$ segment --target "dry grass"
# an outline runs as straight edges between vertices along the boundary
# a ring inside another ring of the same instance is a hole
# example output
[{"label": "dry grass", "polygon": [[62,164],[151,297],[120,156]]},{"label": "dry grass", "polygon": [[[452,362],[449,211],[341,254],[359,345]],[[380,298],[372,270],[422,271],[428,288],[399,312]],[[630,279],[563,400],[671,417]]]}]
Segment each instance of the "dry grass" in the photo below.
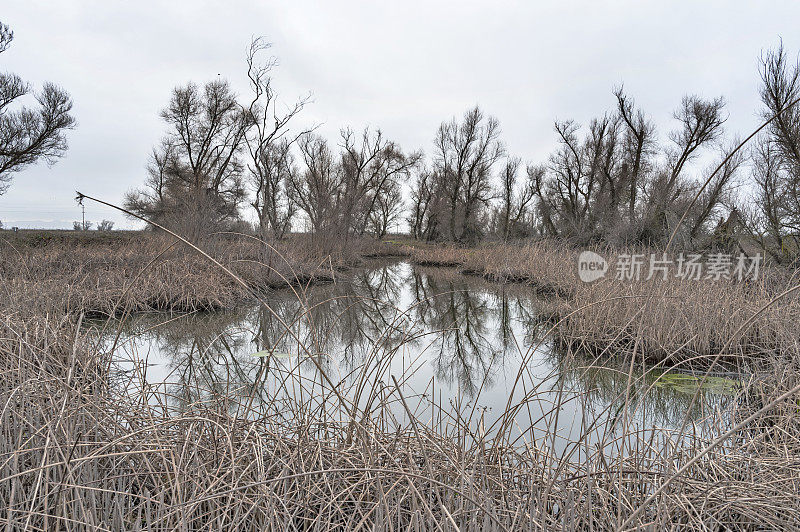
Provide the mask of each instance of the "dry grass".
[{"label": "dry grass", "polygon": [[558,292],[574,288],[577,277],[574,272],[578,254],[574,249],[549,241],[535,241],[523,246],[490,244],[475,248],[467,248],[448,245],[438,245],[411,243],[407,245],[407,253],[414,264],[425,266],[458,267],[461,273],[481,276],[494,282],[524,283],[544,291]]},{"label": "dry grass", "polygon": [[459,247],[446,245],[440,246],[412,246],[407,248],[411,261],[415,264],[421,266],[436,266],[447,267],[460,266],[466,261],[469,251]]},{"label": "dry grass", "polygon": [[244,300],[253,298],[252,292],[331,281],[337,272],[358,264],[362,255],[379,256],[397,252],[397,247],[358,239],[346,249],[339,249],[336,254],[323,256],[316,252],[307,238],[299,235],[268,249],[258,240],[242,235],[220,235],[202,244],[216,259],[230,268],[246,281],[251,289],[246,290],[209,261],[179,245],[171,237],[149,233],[84,235],[67,232],[29,232],[21,237],[7,231],[0,235],[0,273],[3,277],[0,296],[20,313],[28,309],[35,313],[83,312],[100,315],[149,310],[187,311],[229,308]]},{"label": "dry grass", "polygon": [[[787,529],[800,522],[800,467],[800,419],[797,350],[788,361],[774,356],[768,367],[725,404],[677,430],[642,430],[634,420],[644,401],[630,392],[637,386],[632,371],[619,373],[629,383],[610,411],[592,411],[581,394],[565,391],[543,398],[540,379],[527,375],[525,357],[506,409],[496,423],[485,422],[481,413],[468,404],[441,405],[436,396],[409,389],[402,377],[388,374],[389,360],[397,353],[376,337],[372,354],[343,382],[333,382],[315,357],[301,357],[282,363],[267,357],[255,383],[248,387],[182,391],[148,384],[137,371],[122,374],[112,369],[113,352],[103,351],[69,312],[23,317],[10,306],[0,306],[0,521],[9,529],[49,530],[120,529],[176,530],[242,529],[319,530],[436,530]],[[564,404],[575,401],[582,406],[576,419],[579,432],[566,446],[556,446],[558,418]],[[20,294],[3,288],[21,301],[40,287],[30,279]],[[298,370],[300,363],[317,367],[313,378]],[[314,350],[298,343],[298,353]],[[596,364],[587,360],[585,371],[592,371]],[[148,282],[142,275],[128,284]]]}]

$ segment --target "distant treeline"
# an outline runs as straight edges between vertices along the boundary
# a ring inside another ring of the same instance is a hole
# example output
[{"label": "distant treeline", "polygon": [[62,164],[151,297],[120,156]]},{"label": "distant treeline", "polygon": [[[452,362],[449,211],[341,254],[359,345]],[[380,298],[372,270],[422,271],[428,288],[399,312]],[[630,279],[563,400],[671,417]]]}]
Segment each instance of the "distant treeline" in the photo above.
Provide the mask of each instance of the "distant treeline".
[{"label": "distant treeline", "polygon": [[[660,136],[650,118],[621,87],[613,92],[615,107],[583,128],[571,120],[555,122],[558,147],[545,162],[527,164],[508,152],[501,138],[500,123],[477,107],[440,124],[427,157],[422,151],[407,152],[377,130],[344,128],[334,143],[295,123],[309,99],[300,99],[288,107],[279,103],[270,78],[276,59],[263,56],[270,44],[256,38],[245,57],[251,92],[246,99],[237,98],[226,80],[177,87],[161,116],[168,126],[167,134],[153,151],[145,187],[127,194],[126,207],[139,215],[177,229],[192,238],[221,229],[241,229],[243,209],[253,209],[261,237],[281,239],[293,228],[311,231],[321,244],[334,245],[360,235],[384,236],[391,228],[404,227],[417,239],[471,244],[485,238],[502,239],[549,236],[580,243],[604,241],[616,244],[663,245],[675,231],[678,245],[691,246],[731,245],[743,233],[758,240],[777,260],[791,260],[788,243],[800,232],[800,111],[792,104],[800,95],[800,67],[790,64],[782,48],[762,55],[760,73],[764,120],[777,116],[747,150],[736,150],[739,140],[725,136],[725,99],[684,96],[673,113],[675,128]],[[697,161],[717,157],[707,170],[699,170]],[[735,193],[742,183],[749,183],[746,194]]]}]

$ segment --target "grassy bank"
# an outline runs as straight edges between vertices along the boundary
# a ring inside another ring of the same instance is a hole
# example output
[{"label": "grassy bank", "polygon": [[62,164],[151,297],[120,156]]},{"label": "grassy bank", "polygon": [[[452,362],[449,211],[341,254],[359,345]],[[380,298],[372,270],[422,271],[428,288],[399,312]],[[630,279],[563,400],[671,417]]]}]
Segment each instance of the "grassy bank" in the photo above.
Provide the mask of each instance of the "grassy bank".
[{"label": "grassy bank", "polygon": [[[665,279],[659,274],[648,281],[646,268],[641,280],[618,280],[615,275],[616,263],[611,260],[606,278],[589,283],[582,282],[577,276],[578,250],[551,242],[543,241],[520,246],[489,245],[472,250],[447,246],[411,245],[409,249],[411,260],[417,264],[454,266],[464,273],[481,276],[493,281],[526,283],[545,296],[554,296],[546,306],[557,326],[555,332],[566,347],[596,353],[634,352],[652,360],[674,362],[691,360],[721,353],[729,360],[747,356],[797,352],[800,341],[797,325],[800,321],[800,292],[781,295],[799,281],[792,272],[776,267],[762,267],[757,279],[740,282],[736,278],[687,280],[670,276]],[[612,258],[630,250],[598,248],[597,252],[605,257]],[[650,250],[635,250],[649,256]]]},{"label": "grassy bank", "polygon": [[358,264],[364,255],[377,256],[396,254],[398,247],[367,241],[357,241],[333,255],[319,253],[308,239],[300,235],[266,246],[257,239],[241,235],[217,235],[200,244],[211,256],[241,277],[250,287],[246,289],[210,261],[169,236],[143,232],[86,233],[63,231],[28,231],[16,233],[0,232],[0,295],[6,304],[20,312],[43,313],[84,312],[93,315],[119,315],[127,312],[151,310],[187,311],[229,308],[261,291],[332,281],[338,272]]}]

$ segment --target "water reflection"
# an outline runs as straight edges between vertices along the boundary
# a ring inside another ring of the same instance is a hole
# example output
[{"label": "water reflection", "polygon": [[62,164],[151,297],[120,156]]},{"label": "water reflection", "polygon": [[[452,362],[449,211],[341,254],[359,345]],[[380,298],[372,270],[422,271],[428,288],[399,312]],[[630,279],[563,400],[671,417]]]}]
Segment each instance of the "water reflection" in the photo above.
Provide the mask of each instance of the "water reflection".
[{"label": "water reflection", "polygon": [[[580,399],[562,406],[565,418],[587,414],[617,415],[622,405],[635,403],[637,423],[664,426],[678,425],[687,414],[694,419],[723,398],[715,390],[702,391],[702,401],[693,404],[687,390],[659,385],[657,372],[611,364],[601,369],[553,350],[542,334],[534,293],[524,287],[492,284],[445,269],[415,268],[404,262],[366,269],[331,284],[297,292],[285,290],[272,293],[264,299],[269,306],[255,305],[232,311],[172,316],[149,313],[129,319],[122,327],[122,334],[115,352],[122,379],[142,379],[152,383],[163,383],[177,406],[201,400],[227,400],[236,395],[262,401],[274,400],[276,387],[287,386],[285,375],[294,372],[316,383],[323,371],[330,384],[353,383],[361,378],[371,386],[385,385],[392,374],[418,393],[431,393],[436,401],[474,403],[497,415],[504,411],[512,387],[517,397],[535,390],[543,399],[550,399],[561,390],[576,392]],[[387,371],[368,373],[362,368],[380,366]],[[571,419],[572,424],[586,421]]]}]

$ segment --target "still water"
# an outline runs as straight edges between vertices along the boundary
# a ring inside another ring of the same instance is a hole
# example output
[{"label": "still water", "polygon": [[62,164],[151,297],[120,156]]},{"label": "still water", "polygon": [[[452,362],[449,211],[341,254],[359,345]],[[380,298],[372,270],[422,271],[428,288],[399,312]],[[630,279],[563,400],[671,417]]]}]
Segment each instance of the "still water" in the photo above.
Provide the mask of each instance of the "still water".
[{"label": "still water", "polygon": [[[313,387],[338,387],[359,405],[367,394],[360,390],[394,386],[395,377],[409,406],[418,413],[432,403],[478,415],[483,426],[488,426],[527,394],[525,412],[517,412],[516,424],[541,425],[552,432],[554,409],[559,438],[569,439],[590,422],[619,416],[623,406],[630,423],[641,428],[673,427],[702,418],[704,413],[726,401],[736,383],[714,379],[697,393],[697,380],[612,361],[594,362],[557,352],[547,337],[548,321],[541,319],[543,302],[529,287],[491,283],[444,268],[419,268],[404,262],[381,262],[337,278],[335,283],[294,290],[279,290],[263,296],[263,304],[251,304],[235,310],[177,315],[147,313],[130,317],[123,323],[95,324],[107,349],[113,349],[118,380],[125,385],[145,382],[166,392],[175,408],[219,395],[229,397],[236,394],[257,401],[275,401],[275,387],[283,385],[287,394],[315,393]],[[268,375],[298,374],[314,385],[301,391],[286,386],[286,377],[269,379]]]}]

